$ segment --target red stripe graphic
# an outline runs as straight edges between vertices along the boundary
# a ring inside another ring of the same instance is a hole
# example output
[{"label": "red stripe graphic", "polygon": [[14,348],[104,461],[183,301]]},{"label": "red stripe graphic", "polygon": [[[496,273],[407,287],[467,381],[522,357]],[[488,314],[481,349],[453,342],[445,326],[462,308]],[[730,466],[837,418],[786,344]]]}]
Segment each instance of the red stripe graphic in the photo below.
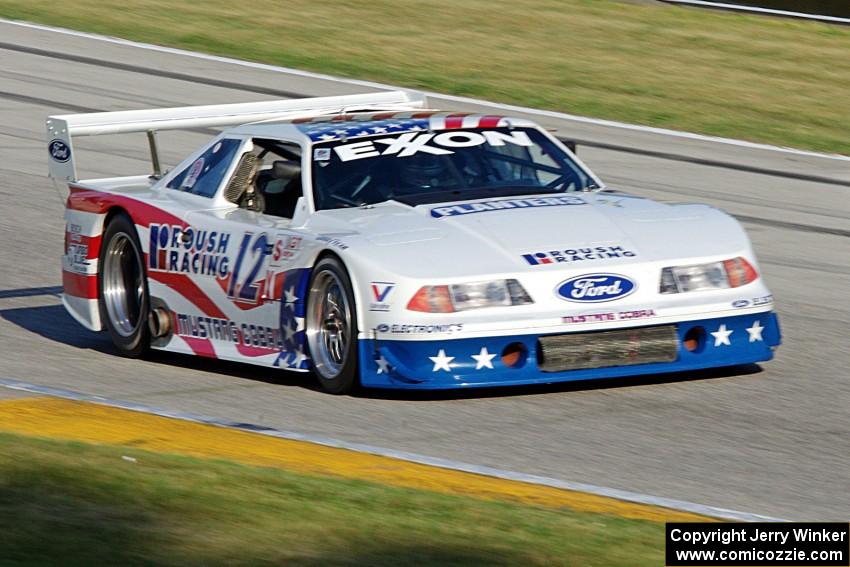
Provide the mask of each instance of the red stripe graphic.
[{"label": "red stripe graphic", "polygon": [[98,235],[90,237],[82,236],[80,244],[88,244],[87,259],[97,259],[99,255],[101,244],[102,235]]},{"label": "red stripe graphic", "polygon": [[488,115],[486,116],[482,116],[479,121],[479,128],[494,128],[499,126],[499,122],[501,121],[503,117],[497,116]]},{"label": "red stripe graphic", "polygon": [[257,357],[261,356],[274,355],[280,352],[277,347],[265,347],[267,348],[250,346],[239,343],[235,345],[240,354],[249,357]]},{"label": "red stripe graphic", "polygon": [[101,242],[101,235],[89,236],[71,233],[66,231],[65,244],[66,253],[69,244],[88,246],[87,251],[86,259],[98,259]]},{"label": "red stripe graphic", "polygon": [[[175,292],[192,302],[207,316],[219,318],[226,318],[223,313],[187,275],[159,272],[149,272],[149,277],[168,286]],[[175,335],[182,339],[196,355],[212,358],[218,358],[211,340],[207,338],[190,337],[176,334],[178,325],[175,313],[172,318],[172,327],[175,331]]]},{"label": "red stripe graphic", "polygon": [[[226,315],[202,289],[186,275],[163,272],[150,272],[149,277],[168,286],[174,291],[193,303],[205,316],[222,319],[229,319]],[[217,358],[212,342],[206,339],[177,335],[186,342],[195,353],[204,356]],[[277,349],[273,347],[269,348],[256,347],[244,344],[244,337],[239,329],[241,343],[235,343],[236,350],[244,356],[251,357],[262,356],[277,353]],[[176,320],[173,327],[177,328]]]},{"label": "red stripe graphic", "polygon": [[63,270],[63,281],[64,293],[70,295],[87,299],[98,299],[98,283],[96,275],[91,275],[79,274]]},{"label": "red stripe graphic", "polygon": [[[104,214],[113,207],[121,207],[127,211],[136,225],[146,227],[153,223],[178,225],[184,228],[189,225],[178,217],[151,205],[125,196],[111,194],[72,185],[66,208],[74,210],[99,214]],[[156,271],[149,271],[148,277],[165,285],[191,302],[206,316],[224,319],[229,319],[221,309],[188,275]],[[88,299],[97,299],[98,294],[97,276],[76,274],[72,272],[63,271],[63,282],[65,293]],[[182,336],[178,335],[196,355],[217,358],[213,343],[210,339]],[[242,356],[254,357],[278,353],[276,348],[265,348],[246,345],[241,342],[235,345]],[[96,258],[99,254],[101,235],[89,239],[89,258]],[[236,305],[243,309],[250,309],[256,306]]]},{"label": "red stripe graphic", "polygon": [[468,116],[468,113],[457,113],[445,117],[445,129],[458,129],[463,128],[463,123],[464,117]]},{"label": "red stripe graphic", "polygon": [[185,342],[196,355],[212,358],[217,358],[216,354],[211,341],[209,339],[205,339],[176,335]]},{"label": "red stripe graphic", "polygon": [[147,274],[150,278],[166,285],[190,301],[202,312],[208,316],[218,318],[227,318],[223,311],[201,290],[199,286],[186,275],[167,272],[152,271]]},{"label": "red stripe graphic", "polygon": [[140,201],[124,196],[95,191],[72,185],[70,194],[67,203],[67,208],[80,211],[103,214],[113,207],[121,207],[127,210],[135,224],[146,227],[153,223],[180,225],[184,227],[189,226],[179,218],[161,209]]}]

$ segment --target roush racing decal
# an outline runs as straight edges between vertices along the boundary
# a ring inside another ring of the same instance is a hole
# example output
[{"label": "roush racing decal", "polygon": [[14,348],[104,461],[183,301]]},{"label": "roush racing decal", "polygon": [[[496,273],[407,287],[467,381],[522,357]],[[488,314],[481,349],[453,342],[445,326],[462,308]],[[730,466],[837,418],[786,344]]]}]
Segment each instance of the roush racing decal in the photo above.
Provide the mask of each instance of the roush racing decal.
[{"label": "roush racing decal", "polygon": [[231,234],[213,230],[203,230],[167,224],[150,224],[150,232],[148,269],[154,271],[164,271],[215,276],[225,278],[230,272],[230,261],[226,253]]},{"label": "roush racing decal", "polygon": [[616,244],[615,246],[600,246],[538,252],[521,255],[529,265],[545,265],[557,263],[570,263],[588,260],[606,260],[620,258],[634,258],[637,254],[633,251],[625,248]]}]

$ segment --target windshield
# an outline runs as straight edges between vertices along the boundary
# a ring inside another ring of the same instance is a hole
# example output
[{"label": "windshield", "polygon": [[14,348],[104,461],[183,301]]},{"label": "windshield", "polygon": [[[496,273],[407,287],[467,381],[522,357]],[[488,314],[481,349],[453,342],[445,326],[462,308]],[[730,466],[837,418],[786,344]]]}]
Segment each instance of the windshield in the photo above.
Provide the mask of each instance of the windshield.
[{"label": "windshield", "polygon": [[578,191],[597,187],[590,175],[538,130],[531,128],[491,128],[436,131],[419,131],[321,143],[313,147],[313,182],[317,210],[362,206],[392,199],[412,206],[470,199]]}]

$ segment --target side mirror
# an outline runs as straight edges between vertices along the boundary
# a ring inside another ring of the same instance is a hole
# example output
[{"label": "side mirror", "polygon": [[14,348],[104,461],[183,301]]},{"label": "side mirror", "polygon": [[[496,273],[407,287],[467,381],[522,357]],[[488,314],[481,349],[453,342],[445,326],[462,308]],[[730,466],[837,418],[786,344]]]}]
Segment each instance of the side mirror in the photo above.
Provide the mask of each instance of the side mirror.
[{"label": "side mirror", "polygon": [[572,153],[577,155],[577,142],[574,140],[563,138],[556,135],[558,129],[554,128],[548,128],[547,131],[556,136],[558,140],[568,148]]}]

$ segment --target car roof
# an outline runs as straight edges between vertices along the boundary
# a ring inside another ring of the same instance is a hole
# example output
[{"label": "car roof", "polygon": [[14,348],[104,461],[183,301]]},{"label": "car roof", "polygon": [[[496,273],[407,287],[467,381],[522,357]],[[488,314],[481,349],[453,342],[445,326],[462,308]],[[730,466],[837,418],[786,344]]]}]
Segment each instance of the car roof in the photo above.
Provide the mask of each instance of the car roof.
[{"label": "car roof", "polygon": [[382,134],[398,134],[408,132],[428,130],[447,130],[467,128],[532,127],[537,125],[528,120],[503,116],[420,110],[400,112],[367,112],[352,114],[341,114],[289,120],[272,120],[248,124],[228,130],[231,134],[273,138],[302,138],[313,143],[353,139]]}]

